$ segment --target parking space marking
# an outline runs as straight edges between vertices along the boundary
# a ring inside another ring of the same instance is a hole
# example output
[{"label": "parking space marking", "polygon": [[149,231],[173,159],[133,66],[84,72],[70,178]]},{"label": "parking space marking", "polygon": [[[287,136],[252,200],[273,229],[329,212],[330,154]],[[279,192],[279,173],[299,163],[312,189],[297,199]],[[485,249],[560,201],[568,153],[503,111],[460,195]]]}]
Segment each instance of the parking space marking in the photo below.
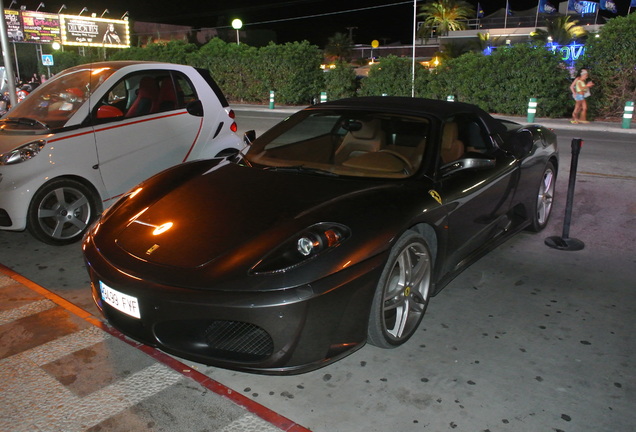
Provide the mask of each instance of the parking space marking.
[{"label": "parking space marking", "polygon": [[250,414],[246,414],[218,431],[219,432],[280,432],[280,429],[261,419]]},{"label": "parking space marking", "polygon": [[83,330],[56,339],[28,350],[19,354],[25,360],[30,361],[36,365],[41,366],[59,359],[65,356],[104,341],[113,337],[97,328],[92,326]]},{"label": "parking space marking", "polygon": [[52,301],[44,299],[44,300],[35,301],[18,308],[13,309],[0,312],[0,325],[4,325],[23,318],[51,309],[56,306]]},{"label": "parking space marking", "polygon": [[89,328],[7,358],[0,360],[0,368],[2,375],[0,382],[0,392],[3,396],[3,405],[0,423],[0,430],[25,431],[83,431],[98,424],[171,386],[185,377],[162,364],[157,363],[86,396],[80,397],[74,394],[60,382],[40,367],[52,361],[105,340],[111,336],[96,328]]}]

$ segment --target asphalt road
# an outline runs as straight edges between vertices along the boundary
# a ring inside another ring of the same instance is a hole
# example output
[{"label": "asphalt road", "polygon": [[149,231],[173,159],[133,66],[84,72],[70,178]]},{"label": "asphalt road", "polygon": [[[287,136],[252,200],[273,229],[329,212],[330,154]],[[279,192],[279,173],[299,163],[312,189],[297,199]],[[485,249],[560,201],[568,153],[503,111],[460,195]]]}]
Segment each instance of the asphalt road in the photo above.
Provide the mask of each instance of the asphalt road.
[{"label": "asphalt road", "polygon": [[[635,365],[636,345],[633,334],[636,311],[636,295],[634,291],[636,246],[636,135],[557,127],[561,149],[561,164],[557,186],[558,199],[548,228],[538,235],[522,233],[475,263],[433,299],[419,331],[407,344],[395,350],[383,350],[369,346],[338,362],[308,374],[285,377],[259,376],[228,371],[188,362],[192,367],[261,404],[317,432],[410,430],[459,431],[570,431],[633,430],[636,425]],[[36,242],[28,233],[0,232],[0,263],[95,314],[79,244],[56,248]],[[562,252],[544,246],[544,237],[561,235],[570,159],[569,145],[573,137],[585,140],[579,161],[571,235],[585,242],[585,249],[578,252]],[[253,129],[260,133],[288,114],[283,111],[259,111],[242,108],[236,111],[240,130]]]}]

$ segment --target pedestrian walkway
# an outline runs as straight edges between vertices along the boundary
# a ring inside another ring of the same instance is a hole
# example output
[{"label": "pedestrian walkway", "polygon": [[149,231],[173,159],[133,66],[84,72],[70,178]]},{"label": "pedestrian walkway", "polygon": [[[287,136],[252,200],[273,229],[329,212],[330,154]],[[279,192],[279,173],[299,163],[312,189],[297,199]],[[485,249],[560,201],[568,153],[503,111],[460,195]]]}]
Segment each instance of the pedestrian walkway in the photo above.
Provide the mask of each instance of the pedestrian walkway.
[{"label": "pedestrian walkway", "polygon": [[161,352],[130,340],[92,315],[0,264],[0,396],[0,431],[23,432],[44,431],[67,432],[93,430],[124,431],[154,430],[171,431],[186,431],[190,430],[222,432],[245,431],[265,432],[284,431],[304,432],[308,430]]}]

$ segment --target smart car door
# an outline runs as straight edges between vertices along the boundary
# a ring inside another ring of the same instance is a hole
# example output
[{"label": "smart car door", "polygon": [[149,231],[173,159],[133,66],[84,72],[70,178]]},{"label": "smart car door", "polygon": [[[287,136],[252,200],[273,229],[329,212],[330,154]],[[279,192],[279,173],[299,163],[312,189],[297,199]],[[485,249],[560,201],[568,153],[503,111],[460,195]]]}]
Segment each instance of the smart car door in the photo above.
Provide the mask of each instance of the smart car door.
[{"label": "smart car door", "polygon": [[[110,197],[117,197],[147,178],[161,171],[184,161],[196,142],[203,118],[189,114],[185,108],[187,97],[196,99],[195,89],[181,72],[165,70],[148,70],[129,74],[112,87],[92,111],[100,172]],[[183,84],[178,88],[175,84],[177,77],[189,87],[185,88]]]},{"label": "smart car door", "polygon": [[[458,116],[445,125],[445,129],[457,127],[457,134],[449,139],[446,135],[442,141],[440,153],[441,157],[438,187],[437,191],[448,209],[447,232],[447,255],[448,271],[452,269],[490,240],[505,231],[512,223],[508,215],[511,200],[518,182],[518,171],[515,159],[506,153],[495,148],[483,124],[476,117]],[[449,145],[448,139],[458,141]]]}]

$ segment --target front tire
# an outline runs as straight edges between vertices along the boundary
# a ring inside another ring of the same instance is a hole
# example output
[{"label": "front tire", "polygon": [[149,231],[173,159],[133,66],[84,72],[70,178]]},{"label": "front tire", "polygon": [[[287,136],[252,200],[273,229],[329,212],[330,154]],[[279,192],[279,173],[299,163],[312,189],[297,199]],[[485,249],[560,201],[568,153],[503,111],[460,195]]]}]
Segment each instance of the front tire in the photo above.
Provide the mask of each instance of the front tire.
[{"label": "front tire", "polygon": [[406,342],[416,331],[422,319],[429,301],[431,288],[432,260],[430,249],[425,241],[417,232],[408,231],[400,237],[391,251],[389,258],[380,278],[372,304],[371,315],[369,320],[368,339],[369,343],[382,348],[394,348]]},{"label": "front tire", "polygon": [[37,239],[45,243],[58,246],[73,243],[81,239],[83,235],[97,215],[97,201],[92,190],[78,181],[69,179],[58,179],[47,184],[37,191],[29,207],[27,217],[27,227],[31,234]]},{"label": "front tire", "polygon": [[530,229],[535,232],[538,232],[544,229],[548,222],[552,210],[555,191],[557,172],[552,162],[548,162],[541,178],[541,182],[538,188],[536,198],[534,210],[531,219],[531,224]]}]

